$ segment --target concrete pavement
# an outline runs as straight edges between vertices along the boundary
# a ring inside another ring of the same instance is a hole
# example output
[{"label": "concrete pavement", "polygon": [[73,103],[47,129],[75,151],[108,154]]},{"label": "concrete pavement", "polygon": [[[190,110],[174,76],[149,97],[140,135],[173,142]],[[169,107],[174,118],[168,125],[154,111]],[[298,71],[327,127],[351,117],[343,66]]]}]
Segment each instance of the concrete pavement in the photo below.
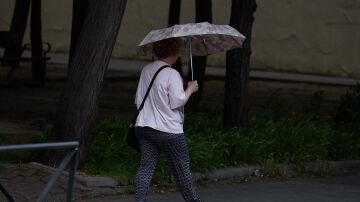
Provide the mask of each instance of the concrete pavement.
[{"label": "concrete pavement", "polygon": [[[314,75],[300,74],[281,72],[251,70],[249,75],[251,79],[258,80],[272,80],[279,81],[312,83],[330,85],[336,85],[353,86],[360,83],[360,80],[356,79],[346,78],[341,77],[321,76]],[[122,59],[112,58],[109,64],[109,70],[113,70],[121,72],[121,76],[128,75],[134,75],[138,76],[143,66],[148,63],[147,61]],[[68,54],[60,53],[51,53],[47,54],[52,58],[47,63],[60,64],[67,64],[68,60]],[[206,75],[209,76],[221,77],[225,76],[225,69],[217,67],[210,67],[210,66],[206,68]],[[28,55],[31,53],[27,51],[23,54]],[[0,48],[0,55],[2,51]],[[188,68],[182,68],[185,70]],[[182,72],[185,74],[188,72]],[[112,77],[112,75],[108,75],[108,76]]]},{"label": "concrete pavement", "polygon": [[[255,167],[248,166],[239,168],[225,169],[202,174],[202,178],[194,177],[201,180],[199,188],[199,194],[204,201],[312,201],[360,201],[360,169],[358,161],[347,161],[345,162],[329,162],[328,167],[330,175],[345,176],[352,176],[348,177],[313,179],[306,178],[302,179],[287,178],[293,180],[283,181],[273,181],[266,177],[252,177]],[[43,189],[54,172],[54,168],[37,163],[28,163],[26,164],[0,164],[0,182],[16,201],[34,201]],[[73,193],[73,201],[88,201],[92,202],[109,201],[134,201],[134,195],[130,194],[133,187],[125,182],[121,182],[115,178],[96,176],[89,176],[84,173],[78,172],[75,178]],[[164,193],[162,194],[150,194],[150,201],[182,201],[180,194],[175,191],[174,185],[168,186],[162,186],[154,185],[152,188],[152,193]],[[68,178],[67,172],[64,172],[54,187],[53,187],[48,195],[48,201],[64,201],[66,197]],[[308,172],[315,173],[318,169],[316,165],[309,165]],[[0,202],[6,200],[0,191]],[[287,165],[285,173],[291,173],[290,167]],[[192,173],[195,175],[200,173]]]},{"label": "concrete pavement", "polygon": [[[21,201],[35,201],[46,185],[55,171],[55,169],[36,163],[27,163],[25,164],[0,164],[0,183],[7,191],[16,202]],[[83,198],[91,198],[103,196],[116,195],[120,193],[125,193],[124,189],[116,183],[116,184],[113,183],[114,179],[106,179],[109,177],[89,177],[82,174],[78,173],[75,179],[73,191],[73,196],[74,202]],[[66,201],[67,188],[69,176],[64,172],[57,181],[47,196],[47,201]],[[0,202],[6,201],[5,195],[0,191]]]},{"label": "concrete pavement", "polygon": [[[360,175],[355,176],[319,179],[301,179],[288,181],[268,182],[245,183],[233,185],[218,186],[210,188],[199,188],[199,194],[204,202],[235,202],[239,201],[246,202],[360,202]],[[175,193],[161,194],[152,194],[149,198],[149,202],[179,202],[183,201],[179,192]],[[119,201],[126,202],[135,201],[133,195],[125,197],[121,196],[114,196],[106,198],[93,199],[91,200],[87,199],[86,202],[98,202],[102,201],[111,202]]]}]

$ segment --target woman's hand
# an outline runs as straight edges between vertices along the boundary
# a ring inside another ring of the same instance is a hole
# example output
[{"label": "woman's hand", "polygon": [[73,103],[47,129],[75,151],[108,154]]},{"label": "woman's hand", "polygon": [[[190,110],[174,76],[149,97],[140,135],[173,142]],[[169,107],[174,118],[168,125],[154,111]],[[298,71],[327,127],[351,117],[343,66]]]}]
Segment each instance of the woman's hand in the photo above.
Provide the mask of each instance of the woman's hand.
[{"label": "woman's hand", "polygon": [[187,89],[185,91],[185,95],[186,103],[187,101],[194,92],[198,91],[198,84],[196,80],[192,81],[189,81],[187,85]]},{"label": "woman's hand", "polygon": [[189,94],[191,94],[198,91],[198,84],[197,80],[193,80],[195,81],[190,81],[188,82],[186,91],[190,91],[191,93]]}]

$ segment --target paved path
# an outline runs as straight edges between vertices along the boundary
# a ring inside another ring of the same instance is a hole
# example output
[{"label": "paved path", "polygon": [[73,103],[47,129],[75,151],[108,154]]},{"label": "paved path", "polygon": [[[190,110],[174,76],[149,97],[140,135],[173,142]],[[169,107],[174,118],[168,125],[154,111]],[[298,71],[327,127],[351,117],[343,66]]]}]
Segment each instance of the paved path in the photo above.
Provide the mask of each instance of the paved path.
[{"label": "paved path", "polygon": [[[229,185],[209,184],[208,188],[199,187],[199,196],[206,202],[235,202],[239,201],[250,202],[288,202],[360,202],[360,175],[358,171],[357,175],[349,177],[326,178],[320,179],[299,179],[286,181],[270,182],[251,182]],[[49,178],[49,170],[32,164],[26,164],[22,165],[2,166],[0,170],[0,181],[7,189],[15,199],[15,201],[34,201],[42,189]],[[125,191],[129,188],[119,187],[85,187],[75,182],[74,193],[74,201],[89,202],[111,202],[120,201],[127,202],[134,201],[134,195],[128,195]],[[67,177],[64,175],[50,193],[48,201],[64,201],[66,193]],[[178,192],[172,192],[164,194],[151,194],[149,198],[149,202],[181,202],[183,200]],[[4,197],[0,192],[0,201],[5,201]]]},{"label": "paved path", "polygon": [[[339,85],[343,85],[350,86],[355,85],[360,82],[360,80],[355,79],[335,77],[325,76],[321,76],[302,74],[297,74],[282,72],[278,72],[251,70],[250,73],[250,79],[273,80],[282,81],[303,82],[323,84]],[[132,73],[138,76],[142,68],[147,63],[146,61],[121,59],[111,58],[109,65],[109,69],[114,70],[121,71],[123,75],[125,73],[123,72]],[[48,55],[52,58],[48,63],[61,64],[67,64],[68,58],[68,54],[56,53],[51,53]],[[225,76],[225,69],[220,67],[206,67],[206,76]],[[188,72],[182,72],[185,74]]]},{"label": "paved path", "polygon": [[[21,201],[36,201],[39,195],[45,187],[54,172],[54,170],[36,163],[31,163],[27,164],[10,164],[8,165],[0,164],[0,183],[10,194],[16,202]],[[124,191],[121,187],[102,187],[87,185],[89,186],[83,186],[83,184],[77,180],[74,184],[73,193],[73,199],[78,200],[82,198],[90,198],[99,197],[105,195],[114,195]],[[65,201],[66,199],[68,176],[63,174],[47,196],[47,201]],[[0,202],[6,201],[5,197],[1,191],[0,194]]]},{"label": "paved path", "polygon": [[[200,195],[205,202],[235,202],[239,201],[246,202],[360,202],[360,174],[359,176],[322,179],[302,179],[289,181],[275,182],[264,182],[246,183],[235,185],[218,186],[218,187],[204,189],[204,188],[199,189]],[[179,202],[183,201],[179,193],[170,193],[161,195],[157,194],[149,196],[149,202]],[[133,196],[127,197],[115,197],[87,200],[89,202],[98,202],[103,201],[110,202],[121,201],[125,202],[134,201]]]}]

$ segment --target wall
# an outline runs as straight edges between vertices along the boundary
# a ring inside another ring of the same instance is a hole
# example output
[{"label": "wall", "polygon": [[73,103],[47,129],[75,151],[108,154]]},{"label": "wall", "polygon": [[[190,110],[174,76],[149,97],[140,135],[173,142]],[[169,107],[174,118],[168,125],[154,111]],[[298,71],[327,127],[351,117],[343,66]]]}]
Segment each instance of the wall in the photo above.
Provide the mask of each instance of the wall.
[{"label": "wall", "polygon": [[[310,74],[331,75],[345,77],[360,78],[360,0],[257,0],[258,7],[255,17],[253,36],[253,52],[251,64],[251,68],[272,71],[281,71]],[[113,54],[114,57],[133,59],[147,59],[149,58],[136,56],[136,46],[150,30],[167,26],[167,17],[169,1],[153,0],[149,1],[133,0],[128,0],[126,11]],[[43,38],[52,44],[54,52],[67,52],[69,47],[71,16],[71,0],[48,0],[43,2],[42,16],[43,20]],[[228,24],[231,0],[213,0],[213,22],[217,24]],[[9,29],[14,0],[0,0],[0,31]],[[181,18],[181,23],[193,22],[194,16],[194,0],[183,0]],[[209,65],[224,66],[224,53],[209,56]],[[26,38],[28,42],[28,33]]]}]

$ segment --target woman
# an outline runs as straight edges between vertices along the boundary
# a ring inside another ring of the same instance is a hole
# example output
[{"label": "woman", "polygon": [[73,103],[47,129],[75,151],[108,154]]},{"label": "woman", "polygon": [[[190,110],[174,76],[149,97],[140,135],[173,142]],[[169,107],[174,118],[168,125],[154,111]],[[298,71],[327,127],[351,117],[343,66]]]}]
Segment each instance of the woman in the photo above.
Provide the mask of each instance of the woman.
[{"label": "woman", "polygon": [[169,65],[169,67],[162,70],[157,76],[143,107],[138,116],[135,126],[135,132],[140,144],[141,154],[141,159],[139,168],[135,178],[135,189],[136,201],[146,201],[146,194],[149,188],[159,157],[160,151],[164,153],[166,158],[169,163],[177,184],[185,201],[200,201],[195,190],[191,175],[189,161],[189,155],[183,130],[184,112],[183,108],[191,95],[198,90],[198,86],[197,81],[189,81],[186,90],[184,91],[182,79],[179,73],[170,66],[176,62],[181,44],[181,39],[177,38],[172,38],[153,43],[153,51],[159,59],[147,65],[142,70],[136,94],[135,103],[139,109],[141,103],[152,78],[157,70],[164,65]]}]

